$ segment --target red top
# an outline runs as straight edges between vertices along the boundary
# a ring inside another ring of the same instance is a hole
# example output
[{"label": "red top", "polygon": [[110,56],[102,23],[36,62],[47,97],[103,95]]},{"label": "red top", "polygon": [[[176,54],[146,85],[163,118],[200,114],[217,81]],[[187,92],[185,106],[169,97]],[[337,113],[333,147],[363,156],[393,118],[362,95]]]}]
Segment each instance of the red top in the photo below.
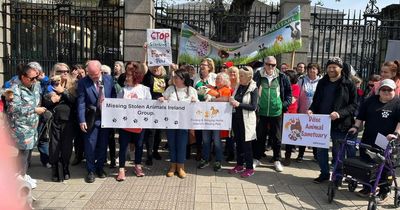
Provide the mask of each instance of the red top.
[{"label": "red top", "polygon": [[[297,113],[298,107],[298,101],[300,94],[300,89],[299,85],[295,84],[291,84],[292,91],[292,103],[293,104],[289,105],[288,109],[288,113]],[[294,97],[295,99],[294,101],[293,99]]]}]

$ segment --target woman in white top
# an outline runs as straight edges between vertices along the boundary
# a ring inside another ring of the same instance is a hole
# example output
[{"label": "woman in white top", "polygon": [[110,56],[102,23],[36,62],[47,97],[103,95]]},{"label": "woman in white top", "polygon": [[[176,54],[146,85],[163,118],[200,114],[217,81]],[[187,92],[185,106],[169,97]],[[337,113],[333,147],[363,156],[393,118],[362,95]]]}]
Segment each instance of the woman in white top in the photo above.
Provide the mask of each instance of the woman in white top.
[{"label": "woman in white top", "polygon": [[[137,177],[141,177],[145,175],[141,166],[143,150],[143,138],[144,130],[137,128],[125,128],[119,130],[119,142],[120,146],[119,159],[119,172],[117,177],[117,181],[125,181],[125,166],[126,152],[128,147],[129,141],[135,144],[135,161],[134,171]],[[118,98],[130,99],[135,100],[151,100],[151,94],[149,88],[141,84],[140,85],[147,70],[147,66],[142,63],[132,62],[128,62],[126,66],[126,75],[125,86],[122,90],[118,95]]]},{"label": "woman in white top", "polygon": [[[186,148],[188,141],[188,129],[167,129],[167,138],[170,152],[170,156],[171,162],[169,170],[166,175],[168,177],[174,176],[174,173],[177,172],[180,178],[185,178],[186,174],[184,170],[184,163],[186,155]],[[175,101],[194,102],[198,101],[197,92],[194,88],[190,86],[190,76],[188,72],[182,69],[178,69],[175,73],[172,79],[173,81],[173,85],[169,86],[163,94],[158,100],[162,102],[165,100]]]},{"label": "woman in white top", "polygon": [[[299,80],[297,84],[299,85],[300,89],[300,93],[298,103],[298,113],[306,113],[310,106],[312,102],[315,91],[318,83],[321,78],[321,76],[319,76],[320,72],[320,67],[318,64],[314,63],[309,63],[307,66],[307,74]],[[297,162],[302,162],[305,150],[305,146],[300,146],[299,149],[299,153],[297,158],[296,159]],[[314,159],[315,158],[316,160],[316,148],[313,148]]]}]

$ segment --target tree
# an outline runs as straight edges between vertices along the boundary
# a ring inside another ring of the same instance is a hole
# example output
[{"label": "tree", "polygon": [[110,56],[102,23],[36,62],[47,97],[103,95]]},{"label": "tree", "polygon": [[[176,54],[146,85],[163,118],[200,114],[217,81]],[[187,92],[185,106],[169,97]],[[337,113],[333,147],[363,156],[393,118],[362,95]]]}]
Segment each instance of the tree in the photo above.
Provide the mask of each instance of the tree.
[{"label": "tree", "polygon": [[[249,17],[253,3],[256,1],[254,0],[186,0],[189,1],[205,1],[211,4],[209,9],[212,20],[215,28],[215,32],[210,38],[215,41],[227,42],[230,43],[239,42],[242,33],[246,28],[250,17]],[[225,5],[229,5],[229,8],[225,9]],[[265,2],[267,0],[261,0]]]}]

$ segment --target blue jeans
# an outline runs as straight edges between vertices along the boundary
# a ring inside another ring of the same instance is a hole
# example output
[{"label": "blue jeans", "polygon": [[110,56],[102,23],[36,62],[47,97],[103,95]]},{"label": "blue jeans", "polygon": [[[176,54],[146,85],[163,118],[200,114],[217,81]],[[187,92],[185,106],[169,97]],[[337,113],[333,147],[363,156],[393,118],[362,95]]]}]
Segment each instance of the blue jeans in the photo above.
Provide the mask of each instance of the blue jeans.
[{"label": "blue jeans", "polygon": [[[320,176],[323,177],[328,177],[330,176],[329,163],[329,156],[328,151],[330,150],[323,148],[318,148],[317,151],[318,162],[321,170],[320,169],[321,173]],[[333,159],[332,163],[335,163],[340,144],[339,145],[338,140],[344,139],[346,136],[347,132],[333,131],[331,131],[331,137],[333,145],[332,150],[332,155]],[[347,145],[346,144],[345,148],[347,152],[347,157],[355,157],[356,153],[356,149],[355,146]],[[341,161],[342,160],[343,160],[345,156],[345,153],[342,153]],[[340,169],[340,167],[337,168]]]},{"label": "blue jeans", "polygon": [[203,130],[202,133],[203,142],[202,147],[202,158],[207,161],[209,160],[211,143],[211,140],[215,141],[214,142],[216,157],[216,161],[221,162],[223,157],[222,144],[220,137],[220,131],[218,130]]},{"label": "blue jeans", "polygon": [[39,140],[38,143],[37,147],[40,154],[40,160],[43,166],[46,166],[47,163],[49,163],[49,142],[45,141],[43,141]]},{"label": "blue jeans", "polygon": [[120,146],[119,159],[119,167],[121,168],[125,167],[126,158],[126,154],[129,143],[133,141],[135,145],[135,164],[141,164],[142,160],[143,150],[143,145],[144,131],[143,129],[141,133],[135,133],[126,131],[120,128],[119,133],[119,142]]},{"label": "blue jeans", "polygon": [[167,132],[167,138],[169,146],[170,155],[170,159],[171,163],[174,163],[183,164],[185,160],[186,154],[186,148],[188,141],[188,130],[174,129],[168,129]]}]

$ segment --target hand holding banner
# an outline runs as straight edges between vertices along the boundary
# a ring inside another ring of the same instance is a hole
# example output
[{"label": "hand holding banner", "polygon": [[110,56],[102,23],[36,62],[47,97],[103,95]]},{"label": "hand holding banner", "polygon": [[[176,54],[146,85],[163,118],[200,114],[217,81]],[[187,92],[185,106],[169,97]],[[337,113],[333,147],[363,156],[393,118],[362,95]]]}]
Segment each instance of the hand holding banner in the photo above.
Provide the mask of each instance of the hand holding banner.
[{"label": "hand holding banner", "polygon": [[284,144],[304,146],[309,146],[323,148],[329,148],[330,140],[330,136],[331,120],[329,115],[317,115],[317,114],[310,116],[306,114],[284,114],[282,134],[282,143]]}]

